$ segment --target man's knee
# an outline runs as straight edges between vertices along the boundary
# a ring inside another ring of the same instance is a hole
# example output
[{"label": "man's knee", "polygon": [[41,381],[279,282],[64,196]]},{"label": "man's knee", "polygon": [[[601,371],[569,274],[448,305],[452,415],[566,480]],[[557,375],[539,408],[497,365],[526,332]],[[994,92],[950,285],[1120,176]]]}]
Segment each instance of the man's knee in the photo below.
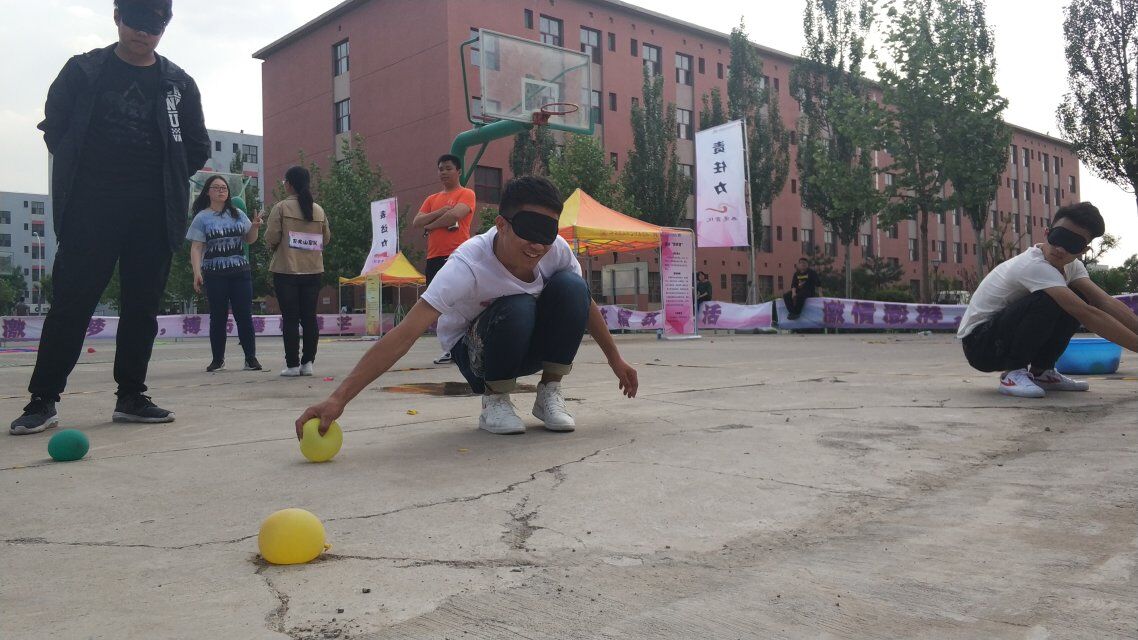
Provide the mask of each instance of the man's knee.
[{"label": "man's knee", "polygon": [[480,320],[480,329],[483,334],[500,331],[519,332],[528,332],[532,331],[535,320],[537,302],[533,296],[528,294],[518,294],[499,298],[489,307]]},{"label": "man's knee", "polygon": [[587,305],[590,296],[589,287],[580,275],[570,271],[562,271],[552,276],[547,283],[542,295],[548,295],[555,296],[564,301],[578,300]]}]

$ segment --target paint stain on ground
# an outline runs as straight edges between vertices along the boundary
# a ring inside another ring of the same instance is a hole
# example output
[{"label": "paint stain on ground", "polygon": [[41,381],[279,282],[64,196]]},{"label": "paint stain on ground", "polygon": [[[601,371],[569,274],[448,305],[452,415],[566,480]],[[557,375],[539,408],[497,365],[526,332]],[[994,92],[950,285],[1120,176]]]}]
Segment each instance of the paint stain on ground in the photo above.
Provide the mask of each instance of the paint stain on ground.
[{"label": "paint stain on ground", "polygon": [[[442,383],[412,383],[382,387],[380,391],[395,393],[401,393],[440,396],[475,396],[467,382],[444,382]],[[536,385],[519,384],[513,393],[536,393]]]}]

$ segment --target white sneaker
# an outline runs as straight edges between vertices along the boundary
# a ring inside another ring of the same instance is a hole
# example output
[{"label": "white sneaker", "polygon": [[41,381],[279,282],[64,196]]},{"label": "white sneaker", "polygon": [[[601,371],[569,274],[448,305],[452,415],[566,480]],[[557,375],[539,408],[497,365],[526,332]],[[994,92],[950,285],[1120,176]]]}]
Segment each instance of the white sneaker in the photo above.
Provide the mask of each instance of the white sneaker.
[{"label": "white sneaker", "polygon": [[1066,391],[1089,391],[1089,384],[1087,381],[1075,380],[1064,375],[1054,369],[1049,369],[1034,378],[1037,385],[1045,390]]},{"label": "white sneaker", "polygon": [[285,377],[298,377],[303,374],[301,374],[301,367],[286,367],[281,371],[280,376]]},{"label": "white sneaker", "polygon": [[435,364],[448,364],[453,363],[453,359],[451,353],[448,351],[442,353],[439,357],[432,361]]},{"label": "white sneaker", "polygon": [[1005,373],[1001,378],[999,393],[1006,395],[1028,398],[1041,398],[1045,396],[1045,390],[1037,385],[1034,378],[1027,369],[1020,369]]},{"label": "white sneaker", "polygon": [[479,428],[495,434],[516,434],[525,432],[525,425],[517,415],[509,394],[488,394],[482,396],[482,411],[479,421]]},{"label": "white sneaker", "polygon": [[306,363],[302,363],[299,370],[299,375],[304,376],[310,376],[314,375],[312,362],[308,362]]},{"label": "white sneaker", "polygon": [[543,422],[547,430],[562,432],[569,432],[575,429],[575,420],[566,410],[560,382],[538,383],[536,399],[531,413]]}]

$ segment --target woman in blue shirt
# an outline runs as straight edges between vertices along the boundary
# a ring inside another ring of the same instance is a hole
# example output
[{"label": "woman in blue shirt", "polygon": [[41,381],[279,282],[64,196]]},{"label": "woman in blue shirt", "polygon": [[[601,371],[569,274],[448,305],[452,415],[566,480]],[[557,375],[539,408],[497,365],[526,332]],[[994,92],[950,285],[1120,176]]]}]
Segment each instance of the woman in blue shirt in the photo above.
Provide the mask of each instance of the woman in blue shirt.
[{"label": "woman in blue shirt", "polygon": [[199,293],[205,288],[210,310],[210,339],[212,351],[212,360],[206,371],[211,372],[223,369],[228,315],[231,306],[245,360],[244,370],[262,370],[256,357],[255,338],[252,320],[252,284],[250,266],[245,254],[245,246],[256,241],[263,219],[259,212],[251,222],[245,213],[232,204],[228,185],[224,177],[216,175],[207,179],[202,191],[194,201],[192,208],[197,212],[185,236],[192,242],[190,255],[194,276],[194,289]]}]

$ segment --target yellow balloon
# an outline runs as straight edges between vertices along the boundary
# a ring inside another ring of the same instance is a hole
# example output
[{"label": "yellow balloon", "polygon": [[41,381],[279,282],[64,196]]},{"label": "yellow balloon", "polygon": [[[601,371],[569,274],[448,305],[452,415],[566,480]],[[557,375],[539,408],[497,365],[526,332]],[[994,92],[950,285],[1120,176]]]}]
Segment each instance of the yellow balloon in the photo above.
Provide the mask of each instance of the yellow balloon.
[{"label": "yellow balloon", "polygon": [[318,518],[306,510],[295,508],[289,508],[272,513],[262,524],[258,538],[258,544],[261,555],[269,563],[281,565],[307,563],[317,557],[331,545],[326,544],[324,527]]},{"label": "yellow balloon", "polygon": [[303,433],[300,443],[300,449],[305,458],[313,462],[324,462],[332,459],[338,452],[342,446],[343,436],[340,425],[335,421],[331,423],[325,435],[321,436],[318,430],[320,423],[319,418],[314,418],[303,424]]}]

